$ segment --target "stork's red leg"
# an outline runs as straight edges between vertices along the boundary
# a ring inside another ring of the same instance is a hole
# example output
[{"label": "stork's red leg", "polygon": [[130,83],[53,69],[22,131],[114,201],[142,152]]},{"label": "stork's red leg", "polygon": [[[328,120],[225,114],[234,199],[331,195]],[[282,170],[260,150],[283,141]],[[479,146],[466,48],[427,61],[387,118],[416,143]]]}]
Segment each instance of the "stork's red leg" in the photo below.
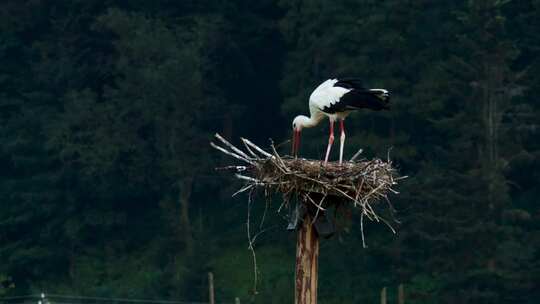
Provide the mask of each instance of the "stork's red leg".
[{"label": "stork's red leg", "polygon": [[291,155],[295,157],[296,159],[296,152],[297,154],[296,147],[296,130],[293,130],[291,145]]},{"label": "stork's red leg", "polygon": [[340,122],[340,128],[341,132],[340,141],[340,151],[339,162],[340,166],[342,164],[344,147],[345,138],[344,123],[344,119],[341,119]]},{"label": "stork's red leg", "polygon": [[296,146],[295,150],[296,148],[295,158],[297,157],[299,152],[300,146],[301,135],[300,131],[296,131],[297,135],[296,133]]},{"label": "stork's red leg", "polygon": [[327,150],[325,158],[324,165],[326,165],[328,161],[329,156],[334,139],[334,122],[331,118],[330,120],[330,131],[328,143]]}]

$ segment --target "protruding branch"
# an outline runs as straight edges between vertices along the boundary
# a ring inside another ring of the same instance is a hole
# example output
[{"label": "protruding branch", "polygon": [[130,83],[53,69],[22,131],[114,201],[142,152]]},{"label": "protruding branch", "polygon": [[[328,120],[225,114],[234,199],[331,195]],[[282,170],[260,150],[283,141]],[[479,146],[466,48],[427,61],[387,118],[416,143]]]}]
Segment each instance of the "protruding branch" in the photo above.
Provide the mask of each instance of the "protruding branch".
[{"label": "protruding branch", "polygon": [[216,132],[215,137],[221,141],[226,145],[233,151],[240,155],[246,159],[250,159],[250,157],[249,156],[226,140],[217,133]]},{"label": "protruding branch", "polygon": [[273,157],[272,156],[271,154],[265,151],[257,146],[247,139],[243,138],[241,138],[242,141],[256,150],[263,155],[269,158]]}]

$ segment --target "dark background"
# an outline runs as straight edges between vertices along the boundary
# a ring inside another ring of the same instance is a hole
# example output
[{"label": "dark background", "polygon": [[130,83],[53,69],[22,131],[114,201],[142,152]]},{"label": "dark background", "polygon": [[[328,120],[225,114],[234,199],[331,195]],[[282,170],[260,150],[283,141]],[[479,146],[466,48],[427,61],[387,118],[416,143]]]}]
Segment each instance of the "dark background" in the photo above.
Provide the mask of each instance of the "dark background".
[{"label": "dark background", "polygon": [[[241,135],[262,146],[289,139],[292,117],[306,113],[309,94],[325,78],[344,76],[359,76],[370,88],[386,88],[392,92],[392,111],[383,113],[361,112],[349,117],[346,157],[363,147],[365,157],[386,157],[388,149],[401,174],[411,176],[398,187],[402,194],[391,197],[399,222],[397,236],[380,223],[365,226],[368,248],[362,248],[358,213],[352,210],[339,235],[321,244],[319,291],[321,303],[377,303],[380,289],[387,285],[393,302],[397,284],[404,283],[407,303],[540,303],[540,143],[539,138],[540,52],[540,0],[403,1],[247,0],[170,1],[69,0],[1,0],[0,5],[0,282],[0,296],[15,296],[43,292],[74,295],[207,301],[207,272],[214,272],[218,302],[232,302],[237,296],[245,303],[292,303],[295,234],[285,232],[285,214],[275,214],[280,198],[270,202],[270,211],[256,245],[259,274],[258,295],[253,294],[253,267],[245,230],[247,197],[230,198],[240,184],[229,176],[217,174],[212,168],[232,162],[207,145],[216,131],[236,142]],[[323,158],[328,126],[324,124],[305,131],[301,153],[304,157]],[[256,233],[266,200],[257,198],[252,219]]]}]

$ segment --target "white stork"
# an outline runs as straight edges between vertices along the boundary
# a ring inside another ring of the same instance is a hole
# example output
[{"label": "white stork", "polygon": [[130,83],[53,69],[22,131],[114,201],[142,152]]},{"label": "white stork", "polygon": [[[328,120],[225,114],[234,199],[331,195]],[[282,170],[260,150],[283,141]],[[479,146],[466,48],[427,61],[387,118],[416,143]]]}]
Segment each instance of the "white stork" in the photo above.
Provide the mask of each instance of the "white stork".
[{"label": "white stork", "polygon": [[340,143],[340,149],[339,164],[342,164],[345,137],[344,124],[344,119],[352,112],[359,109],[382,110],[389,110],[390,93],[384,89],[366,89],[360,84],[359,80],[352,78],[345,78],[343,79],[328,79],[317,87],[310,96],[309,103],[310,117],[302,115],[297,116],[293,121],[292,125],[293,129],[292,152],[295,157],[298,152],[300,144],[300,133],[303,128],[309,128],[318,124],[325,116],[329,118],[330,126],[330,131],[324,164],[327,164],[329,156],[334,139],[334,122],[339,119],[341,132]]}]

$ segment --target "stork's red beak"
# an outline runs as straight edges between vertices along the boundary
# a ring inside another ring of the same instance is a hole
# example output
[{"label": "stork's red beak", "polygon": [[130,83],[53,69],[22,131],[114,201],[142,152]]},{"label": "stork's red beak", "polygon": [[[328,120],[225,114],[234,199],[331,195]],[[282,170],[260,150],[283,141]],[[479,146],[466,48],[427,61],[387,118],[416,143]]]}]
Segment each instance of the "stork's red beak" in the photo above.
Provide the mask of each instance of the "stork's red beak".
[{"label": "stork's red beak", "polygon": [[292,148],[292,156],[297,157],[300,145],[300,130],[293,129]]}]

